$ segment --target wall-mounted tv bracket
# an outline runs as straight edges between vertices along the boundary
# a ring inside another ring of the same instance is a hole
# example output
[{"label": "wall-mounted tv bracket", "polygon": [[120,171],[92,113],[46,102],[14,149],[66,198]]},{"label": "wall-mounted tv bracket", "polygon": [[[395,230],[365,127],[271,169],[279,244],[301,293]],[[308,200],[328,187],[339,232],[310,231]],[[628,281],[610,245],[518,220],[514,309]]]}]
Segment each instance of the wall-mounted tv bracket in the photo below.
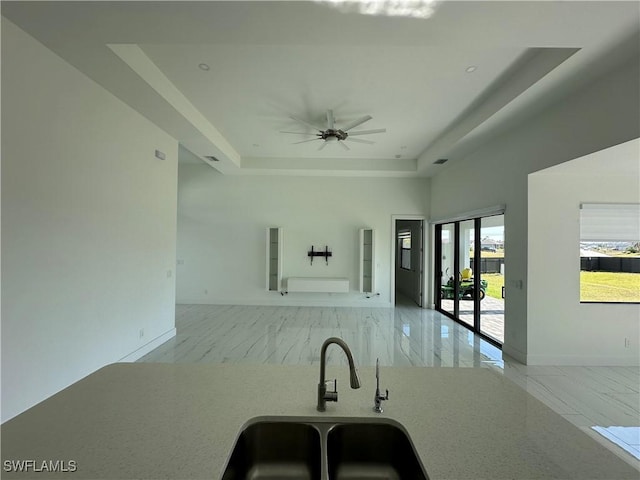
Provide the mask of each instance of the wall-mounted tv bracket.
[{"label": "wall-mounted tv bracket", "polygon": [[328,250],[328,246],[325,246],[325,250],[323,251],[314,251],[314,247],[312,246],[310,251],[308,253],[309,258],[310,256],[310,260],[311,266],[313,263],[313,258],[316,257],[324,257],[327,265],[328,265],[328,258],[332,256],[332,252]]}]

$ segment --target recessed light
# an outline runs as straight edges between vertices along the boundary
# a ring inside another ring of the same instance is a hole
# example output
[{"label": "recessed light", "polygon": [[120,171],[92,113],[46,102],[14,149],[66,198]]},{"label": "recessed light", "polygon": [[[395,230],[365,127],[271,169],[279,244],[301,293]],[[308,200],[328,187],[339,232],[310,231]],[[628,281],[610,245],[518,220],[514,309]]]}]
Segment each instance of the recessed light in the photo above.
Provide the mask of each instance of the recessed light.
[{"label": "recessed light", "polygon": [[478,67],[474,65],[470,65],[472,66],[468,66],[465,70],[467,73],[471,73],[476,71]]},{"label": "recessed light", "polygon": [[204,63],[200,63],[198,66],[201,70],[205,71],[209,71],[210,70],[210,66],[208,64]]},{"label": "recessed light", "polygon": [[442,158],[432,162],[437,165],[441,165],[447,162],[449,160],[445,158]]},{"label": "recessed light", "polygon": [[218,162],[219,160],[219,159],[213,156],[206,156],[203,158],[205,158],[211,162]]},{"label": "recessed light", "polygon": [[400,154],[396,154],[395,157],[396,159],[400,159],[401,157],[401,155]]}]

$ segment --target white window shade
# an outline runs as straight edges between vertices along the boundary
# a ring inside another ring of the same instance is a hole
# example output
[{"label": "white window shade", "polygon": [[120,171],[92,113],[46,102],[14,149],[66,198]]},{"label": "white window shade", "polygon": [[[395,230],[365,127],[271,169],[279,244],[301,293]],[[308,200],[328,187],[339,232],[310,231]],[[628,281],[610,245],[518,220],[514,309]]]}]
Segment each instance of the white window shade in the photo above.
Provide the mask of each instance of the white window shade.
[{"label": "white window shade", "polygon": [[640,241],[640,204],[582,204],[580,214],[580,241],[623,241],[636,242]]}]

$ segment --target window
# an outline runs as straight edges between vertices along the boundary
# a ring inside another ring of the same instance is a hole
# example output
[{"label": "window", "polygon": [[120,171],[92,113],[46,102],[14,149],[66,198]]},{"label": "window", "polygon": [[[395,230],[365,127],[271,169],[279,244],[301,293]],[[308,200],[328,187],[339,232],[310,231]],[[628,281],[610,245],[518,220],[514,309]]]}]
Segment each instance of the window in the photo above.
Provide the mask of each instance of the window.
[{"label": "window", "polygon": [[411,270],[411,230],[403,230],[398,232],[398,242],[400,247],[399,250],[400,254],[399,257],[400,269]]},{"label": "window", "polygon": [[640,204],[581,204],[580,214],[580,302],[615,303],[640,303]]}]

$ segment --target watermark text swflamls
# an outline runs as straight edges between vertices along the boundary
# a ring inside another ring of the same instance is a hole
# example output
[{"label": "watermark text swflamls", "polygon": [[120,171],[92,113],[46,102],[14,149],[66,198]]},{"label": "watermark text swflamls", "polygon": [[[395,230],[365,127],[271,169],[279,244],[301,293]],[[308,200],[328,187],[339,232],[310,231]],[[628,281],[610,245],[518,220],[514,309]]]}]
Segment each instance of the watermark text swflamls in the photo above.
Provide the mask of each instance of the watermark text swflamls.
[{"label": "watermark text swflamls", "polygon": [[23,459],[21,460],[4,460],[3,465],[3,470],[6,472],[33,472],[37,473],[44,472],[75,472],[77,469],[77,462],[74,460],[43,460]]}]

